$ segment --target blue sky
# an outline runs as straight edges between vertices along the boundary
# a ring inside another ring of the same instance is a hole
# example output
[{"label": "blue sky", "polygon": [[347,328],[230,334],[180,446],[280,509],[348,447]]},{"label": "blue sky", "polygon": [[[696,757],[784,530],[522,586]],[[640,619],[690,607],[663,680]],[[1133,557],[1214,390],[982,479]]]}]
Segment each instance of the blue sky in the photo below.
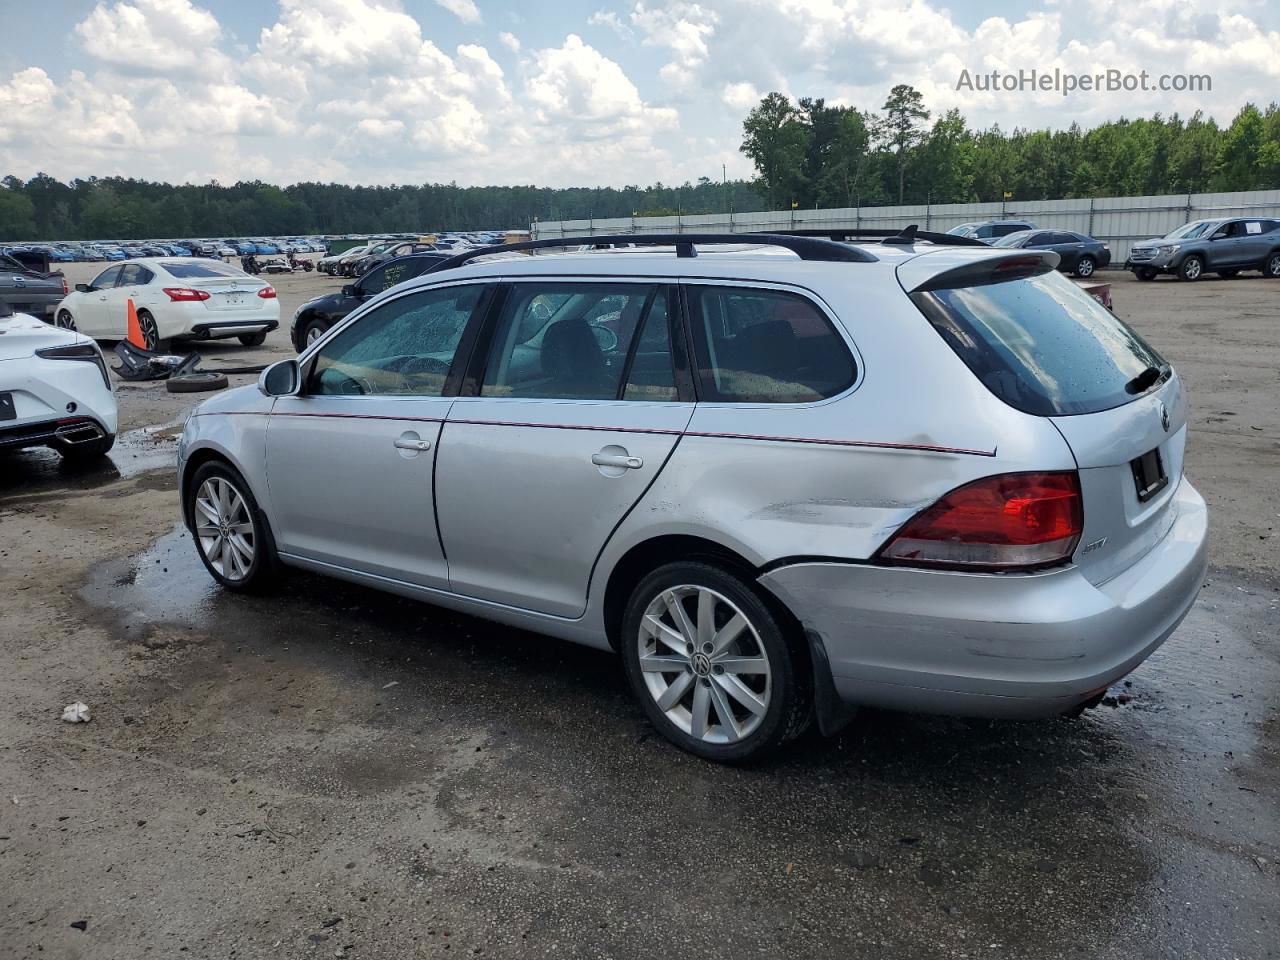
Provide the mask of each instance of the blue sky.
[{"label": "blue sky", "polygon": [[[6,42],[0,49],[0,172],[27,177],[41,170],[63,178],[115,174],[186,182],[319,179],[366,183],[445,181],[551,185],[615,185],[751,174],[739,150],[742,116],[763,93],[774,90],[875,109],[895,82],[920,88],[935,115],[955,106],[976,126],[1062,126],[1127,116],[1201,110],[1226,122],[1245,101],[1267,103],[1280,88],[1280,36],[1277,0],[1227,0],[1200,10],[1162,0],[1039,0],[1033,3],[918,0],[409,0],[57,0],[42,7],[52,15],[5,17]],[[955,89],[960,73],[1034,68],[1091,74],[1102,71],[1209,74],[1213,90],[1193,93],[981,93]]]}]

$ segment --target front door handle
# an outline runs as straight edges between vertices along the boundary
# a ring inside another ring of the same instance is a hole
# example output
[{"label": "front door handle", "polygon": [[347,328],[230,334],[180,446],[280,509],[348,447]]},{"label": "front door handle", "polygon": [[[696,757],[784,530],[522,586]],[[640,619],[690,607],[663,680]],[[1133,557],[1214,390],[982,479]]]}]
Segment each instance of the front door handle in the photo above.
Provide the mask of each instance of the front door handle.
[{"label": "front door handle", "polygon": [[617,455],[597,453],[591,456],[591,463],[597,466],[630,469],[639,469],[643,467],[643,458],[627,455]]},{"label": "front door handle", "polygon": [[394,442],[394,446],[399,449],[408,450],[417,452],[430,450],[432,445],[430,440],[417,439],[413,438],[399,437]]}]

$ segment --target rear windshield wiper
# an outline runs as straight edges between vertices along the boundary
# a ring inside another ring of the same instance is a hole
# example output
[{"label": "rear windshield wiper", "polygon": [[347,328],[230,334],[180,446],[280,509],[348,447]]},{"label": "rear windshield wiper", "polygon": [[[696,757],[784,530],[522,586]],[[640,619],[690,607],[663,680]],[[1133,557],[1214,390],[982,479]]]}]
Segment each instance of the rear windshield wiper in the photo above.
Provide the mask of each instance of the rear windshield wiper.
[{"label": "rear windshield wiper", "polygon": [[1155,366],[1148,366],[1146,369],[1125,384],[1125,391],[1132,395],[1140,394],[1163,378],[1165,369]]}]

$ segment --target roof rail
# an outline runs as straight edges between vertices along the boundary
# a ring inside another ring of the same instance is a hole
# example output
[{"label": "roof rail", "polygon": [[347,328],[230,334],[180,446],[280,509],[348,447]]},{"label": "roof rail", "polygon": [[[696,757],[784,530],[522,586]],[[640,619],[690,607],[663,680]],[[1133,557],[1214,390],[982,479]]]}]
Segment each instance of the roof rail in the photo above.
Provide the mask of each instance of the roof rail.
[{"label": "roof rail", "polygon": [[843,241],[851,239],[879,239],[883,244],[898,245],[909,245],[916,242],[927,241],[938,245],[990,247],[979,239],[949,234],[919,230],[915,223],[902,228],[890,229],[860,228],[856,229],[804,229],[777,231],[779,235],[810,237],[820,237],[835,241]]},{"label": "roof rail", "polygon": [[464,251],[438,264],[428,272],[436,272],[461,266],[478,257],[501,253],[540,249],[615,244],[643,246],[674,246],[678,258],[696,257],[695,245],[730,245],[757,244],[781,247],[793,251],[801,260],[832,262],[877,262],[877,258],[867,251],[835,242],[829,238],[781,233],[699,234],[674,234],[613,235],[553,238],[481,247]]}]

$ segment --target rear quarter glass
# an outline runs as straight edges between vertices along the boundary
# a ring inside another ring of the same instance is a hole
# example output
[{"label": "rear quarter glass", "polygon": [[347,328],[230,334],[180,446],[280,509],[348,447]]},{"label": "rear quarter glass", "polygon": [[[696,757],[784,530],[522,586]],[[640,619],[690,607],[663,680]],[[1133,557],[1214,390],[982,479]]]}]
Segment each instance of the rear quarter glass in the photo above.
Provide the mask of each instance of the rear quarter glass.
[{"label": "rear quarter glass", "polygon": [[[1005,282],[913,293],[910,297],[940,335],[988,389],[1011,407],[1036,416],[1065,416],[1094,413],[1126,404],[1146,390],[1130,393],[1128,385],[1152,366],[1167,372],[1167,363],[1150,345],[1082,289],[1055,271]],[[1164,381],[1163,375],[1146,386],[1150,390]]]}]

